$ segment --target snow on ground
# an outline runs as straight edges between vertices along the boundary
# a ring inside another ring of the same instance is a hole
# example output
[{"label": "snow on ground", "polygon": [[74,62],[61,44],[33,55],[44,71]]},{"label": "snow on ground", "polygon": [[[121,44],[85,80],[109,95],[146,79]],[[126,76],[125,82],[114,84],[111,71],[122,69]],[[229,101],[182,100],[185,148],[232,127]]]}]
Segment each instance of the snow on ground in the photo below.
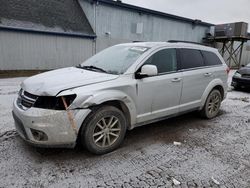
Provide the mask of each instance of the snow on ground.
[{"label": "snow on ground", "polygon": [[20,83],[26,78],[21,77],[19,78],[14,78],[4,79],[0,79],[0,120],[1,118],[0,127],[0,134],[10,130],[13,130],[14,128],[14,122],[12,118],[11,112],[12,104],[20,88]]},{"label": "snow on ground", "polygon": [[1,107],[0,116],[0,187],[223,187],[250,188],[250,182],[250,95],[249,91],[235,91],[229,88],[228,97],[222,104],[220,115],[216,118],[212,120],[206,120],[199,118],[196,113],[189,114],[141,127],[128,132],[124,143],[121,148],[109,154],[101,156],[93,156],[83,149],[40,149],[30,146],[21,140],[14,130],[14,126],[11,114],[12,101],[16,96],[19,89],[19,84],[25,78],[14,78],[12,79],[0,79],[0,103]]}]

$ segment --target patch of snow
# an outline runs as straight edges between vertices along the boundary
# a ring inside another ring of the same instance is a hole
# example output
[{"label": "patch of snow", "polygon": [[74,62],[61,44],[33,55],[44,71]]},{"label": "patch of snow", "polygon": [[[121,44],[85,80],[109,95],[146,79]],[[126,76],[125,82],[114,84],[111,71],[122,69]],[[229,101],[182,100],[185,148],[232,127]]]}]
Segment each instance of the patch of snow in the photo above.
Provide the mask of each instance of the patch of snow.
[{"label": "patch of snow", "polygon": [[176,146],[180,146],[181,144],[181,142],[177,142],[175,141],[172,143]]},{"label": "patch of snow", "polygon": [[212,176],[211,178],[213,182],[217,185],[220,185],[219,181],[217,180]]},{"label": "patch of snow", "polygon": [[172,181],[175,186],[176,184],[176,186],[181,184],[182,183],[174,178],[172,178]]},{"label": "patch of snow", "polygon": [[0,116],[1,121],[0,128],[0,134],[14,129],[14,121],[12,118],[12,105],[14,100],[17,96],[18,91],[20,90],[20,86],[21,82],[26,78],[24,77],[20,77],[16,78],[12,78],[4,79],[0,79],[0,109],[1,107]]},{"label": "patch of snow", "polygon": [[69,29],[66,31],[62,28],[57,26],[49,27],[46,26],[38,23],[35,23],[27,21],[23,21],[11,19],[2,18],[1,21],[1,25],[7,27],[21,28],[21,29],[23,28],[28,29],[26,28],[37,31],[54,32],[67,33],[82,34],[82,33],[74,31]]}]

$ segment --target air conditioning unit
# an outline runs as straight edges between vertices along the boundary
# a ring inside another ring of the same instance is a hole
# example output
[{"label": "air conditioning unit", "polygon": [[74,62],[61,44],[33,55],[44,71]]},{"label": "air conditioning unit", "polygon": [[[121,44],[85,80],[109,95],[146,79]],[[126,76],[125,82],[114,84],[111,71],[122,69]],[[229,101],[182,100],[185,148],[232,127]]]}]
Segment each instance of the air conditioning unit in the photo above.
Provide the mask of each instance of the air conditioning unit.
[{"label": "air conditioning unit", "polygon": [[235,22],[237,23],[232,23],[217,25],[215,27],[215,37],[226,37],[230,38],[235,37],[247,37],[248,31],[248,24],[244,22]]}]

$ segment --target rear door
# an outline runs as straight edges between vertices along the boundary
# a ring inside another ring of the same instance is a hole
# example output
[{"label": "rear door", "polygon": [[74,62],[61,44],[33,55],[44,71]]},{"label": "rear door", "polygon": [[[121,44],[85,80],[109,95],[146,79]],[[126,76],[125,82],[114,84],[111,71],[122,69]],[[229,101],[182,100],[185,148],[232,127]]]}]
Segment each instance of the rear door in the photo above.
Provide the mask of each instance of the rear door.
[{"label": "rear door", "polygon": [[223,65],[221,61],[217,55],[213,52],[207,51],[202,50],[204,51],[201,51],[204,59],[206,69],[208,70],[206,71],[212,73],[210,77],[208,77],[212,80],[214,78],[219,78],[224,81],[226,80],[225,84],[227,85],[227,75],[225,69],[224,67],[223,69]]},{"label": "rear door", "polygon": [[211,68],[205,67],[205,62],[202,54],[200,50],[192,49],[186,49],[182,48],[184,49],[178,49],[178,56],[180,60],[180,64],[179,71],[183,72],[183,83],[182,94],[180,102],[180,111],[187,111],[191,109],[193,109],[197,107],[200,107],[201,102],[201,98],[207,86],[210,82],[212,80],[213,74],[213,68]]}]

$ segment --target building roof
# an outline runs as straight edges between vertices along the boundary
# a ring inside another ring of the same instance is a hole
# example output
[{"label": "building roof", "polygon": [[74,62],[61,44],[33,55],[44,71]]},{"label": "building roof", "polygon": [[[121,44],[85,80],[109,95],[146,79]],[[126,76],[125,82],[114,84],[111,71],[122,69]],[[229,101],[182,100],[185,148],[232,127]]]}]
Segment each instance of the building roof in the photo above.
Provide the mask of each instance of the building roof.
[{"label": "building roof", "polygon": [[214,26],[214,24],[203,22],[200,20],[195,19],[195,20],[188,18],[178,16],[161,12],[153,10],[140,7],[124,3],[118,0],[119,1],[107,0],[92,0],[99,3],[122,8],[127,9],[141,13],[151,14],[154,15],[167,18],[170,19],[176,20],[193,24],[197,25],[208,26],[206,27]]},{"label": "building roof", "polygon": [[96,36],[85,14],[81,8],[77,0],[0,0],[0,29],[6,29],[35,32],[40,32],[61,35],[67,35],[83,37],[88,37],[92,38],[96,37]]}]

